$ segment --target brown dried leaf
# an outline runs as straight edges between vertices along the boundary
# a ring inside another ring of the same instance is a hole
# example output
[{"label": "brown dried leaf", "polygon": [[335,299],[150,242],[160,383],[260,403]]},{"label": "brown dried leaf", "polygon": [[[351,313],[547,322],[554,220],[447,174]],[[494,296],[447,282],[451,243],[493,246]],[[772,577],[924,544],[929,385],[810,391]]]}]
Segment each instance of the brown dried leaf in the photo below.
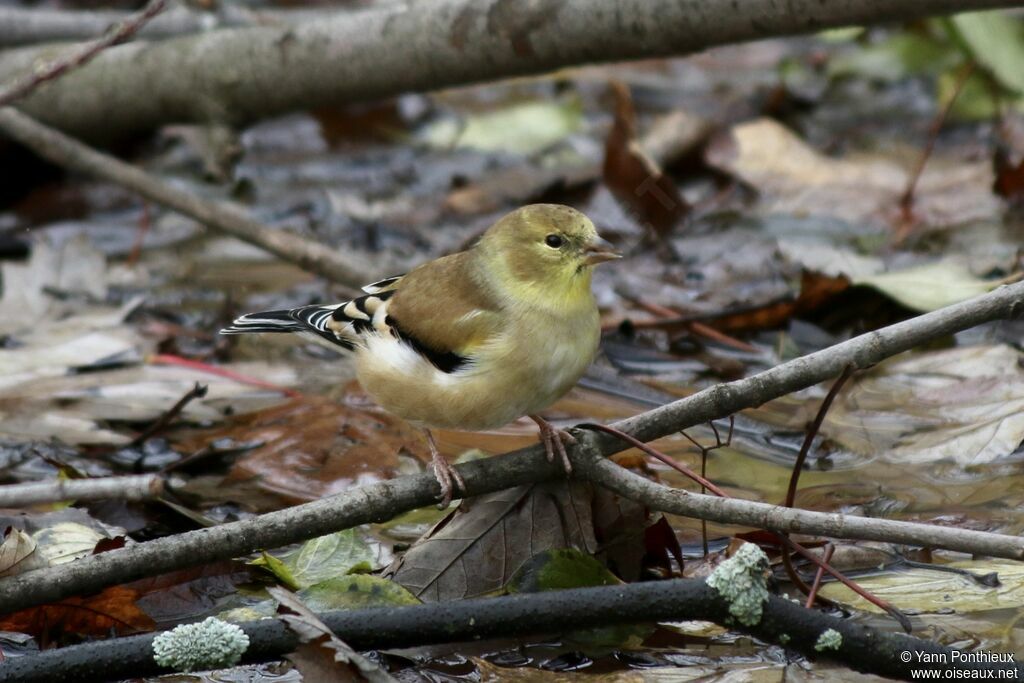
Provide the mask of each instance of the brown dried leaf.
[{"label": "brown dried leaf", "polygon": [[440,522],[386,569],[383,575],[403,585],[423,601],[440,601],[481,596],[501,589],[520,566],[541,551],[557,548],[576,548],[593,555],[597,548],[592,519],[593,490],[586,483],[558,481],[519,487],[465,500],[459,508]]},{"label": "brown dried leaf", "polygon": [[[825,156],[808,145],[789,129],[770,118],[739,124],[710,145],[706,153],[707,163],[744,181],[759,191],[761,210],[767,213],[837,217],[850,223],[891,227],[900,217],[899,201],[908,183],[909,171],[890,158],[868,157],[837,159]],[[932,157],[920,178],[915,195],[914,214],[924,226],[943,227],[990,218],[1001,213],[1001,204],[992,192],[993,174],[989,163]]]},{"label": "brown dried leaf", "polygon": [[372,661],[361,655],[334,634],[294,593],[279,587],[270,587],[267,592],[280,603],[279,616],[298,637],[302,643],[287,657],[301,673],[304,683],[334,683],[340,681],[369,681],[373,683],[389,683],[395,680]]},{"label": "brown dried leaf", "polygon": [[604,181],[615,198],[626,212],[655,236],[661,239],[669,234],[690,209],[680,194],[675,184],[643,149],[636,140],[635,113],[628,87],[620,82],[612,82],[612,90],[615,100],[615,117],[613,125],[605,144],[605,156],[603,168]]},{"label": "brown dried leaf", "polygon": [[217,439],[227,437],[239,442],[258,442],[262,444],[237,460],[225,481],[225,485],[256,479],[260,488],[291,501],[308,501],[337,493],[355,484],[395,476],[399,465],[397,455],[401,449],[412,452],[422,459],[427,458],[421,436],[409,425],[379,409],[338,403],[322,397],[305,396],[280,406],[237,418],[224,428],[203,432],[201,447]]},{"label": "brown dried leaf", "polygon": [[109,636],[111,632],[121,635],[149,631],[154,628],[154,621],[135,604],[139,593],[125,586],[113,586],[96,595],[70,598],[59,603],[39,606],[7,615],[0,622],[0,630],[27,633],[39,639],[49,635],[62,636],[69,634],[88,636]]}]

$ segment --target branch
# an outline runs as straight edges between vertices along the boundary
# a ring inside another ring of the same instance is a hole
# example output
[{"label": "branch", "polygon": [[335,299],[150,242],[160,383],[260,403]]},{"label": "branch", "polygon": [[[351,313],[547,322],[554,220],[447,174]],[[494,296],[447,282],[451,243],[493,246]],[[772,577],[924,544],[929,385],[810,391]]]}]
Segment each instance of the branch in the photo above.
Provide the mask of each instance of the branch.
[{"label": "branch", "polygon": [[69,480],[0,486],[0,508],[16,508],[43,503],[54,503],[64,501],[84,501],[116,499],[134,501],[157,498],[163,493],[164,479],[156,474]]},{"label": "branch", "polygon": [[[1020,671],[1015,663],[959,662],[954,657],[958,650],[914,637],[884,632],[844,619],[805,608],[773,595],[763,604],[763,616],[756,626],[737,625],[729,616],[729,604],[701,579],[677,579],[615,586],[574,589],[411,606],[328,612],[319,616],[336,635],[356,649],[363,650],[551,634],[601,625],[691,620],[712,621],[787,647],[812,658],[827,657],[862,672],[910,680],[911,671],[929,667],[920,663],[923,654],[934,655],[960,668],[995,672],[994,678],[1001,678],[999,669]],[[168,673],[152,661],[153,634],[87,643],[9,659],[0,664],[0,682],[47,683],[117,680]],[[252,643],[243,659],[249,663],[274,660],[295,649],[299,641],[278,618],[240,624]],[[838,649],[819,652],[815,647],[821,633],[832,628],[843,637]],[[912,654],[906,663],[899,654],[908,652]]]},{"label": "branch", "polygon": [[[89,11],[60,9],[15,7],[0,7],[0,49],[63,41],[67,42],[89,40],[107,30],[109,26],[130,18],[130,13],[113,10],[99,10]],[[269,25],[291,25],[302,21],[319,20],[351,11],[343,8],[334,9],[326,16],[323,10],[292,9],[279,11],[263,9],[256,11],[229,3],[217,5],[214,11],[199,11],[183,6],[168,10],[137,33],[138,38],[157,40],[220,29]]]},{"label": "branch", "polygon": [[[423,91],[545,72],[578,65],[683,55],[719,45],[859,24],[916,20],[930,15],[1020,5],[1014,0],[741,0],[726,3],[700,0],[439,0],[427,3],[405,3],[293,26],[241,28],[207,33],[149,44],[138,41],[105,52],[92,64],[22,102],[24,111],[39,120],[83,138],[101,140],[134,134],[174,122],[238,124],[291,111],[384,98],[411,91]],[[0,82],[26,70],[45,49],[22,49],[7,55],[0,63]]]},{"label": "branch", "polygon": [[46,64],[34,68],[4,87],[0,87],[0,108],[28,95],[43,83],[56,79],[74,69],[82,67],[104,50],[127,39],[138,31],[151,19],[164,9],[167,0],[152,0],[144,9],[126,18],[117,25],[110,28],[104,36],[76,48]]},{"label": "branch", "polygon": [[377,274],[368,272],[362,264],[338,251],[317,242],[286,231],[272,229],[251,218],[245,209],[234,203],[206,200],[193,195],[112,156],[100,152],[56,130],[37,122],[14,108],[0,108],[0,130],[47,160],[65,168],[104,179],[134,191],[143,197],[192,218],[209,227],[254,245],[302,268],[336,282],[357,286],[373,281]]},{"label": "branch", "polygon": [[[441,492],[434,476],[424,473],[355,488],[338,495],[245,520],[176,535],[0,580],[0,613],[101,590],[107,586],[305,540],[366,523],[385,521],[403,512],[436,502]],[[786,363],[746,379],[706,389],[694,395],[614,424],[615,428],[647,441],[754,406],[815,384],[839,373],[849,363],[861,369],[917,345],[985,322],[1024,315],[1024,282],[1002,286],[987,294],[855,338],[835,346]],[[1024,538],[905,522],[811,512],[734,499],[723,499],[670,489],[641,478],[600,457],[623,449],[620,440],[584,431],[571,453],[579,472],[630,499],[641,501],[652,509],[781,531],[909,543],[1024,560]],[[549,463],[539,445],[512,453],[459,465],[468,497],[562,475],[562,466]]]}]

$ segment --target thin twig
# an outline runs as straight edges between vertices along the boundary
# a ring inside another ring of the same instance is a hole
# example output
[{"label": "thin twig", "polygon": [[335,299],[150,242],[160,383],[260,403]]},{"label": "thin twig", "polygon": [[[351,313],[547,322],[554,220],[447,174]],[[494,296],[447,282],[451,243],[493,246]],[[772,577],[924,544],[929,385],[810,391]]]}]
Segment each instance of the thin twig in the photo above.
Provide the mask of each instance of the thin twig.
[{"label": "thin twig", "polygon": [[[792,576],[795,572],[789,559],[788,549],[799,554],[838,580],[857,594],[891,615],[908,633],[912,629],[909,619],[893,605],[873,595],[820,558],[792,539],[785,533],[773,534],[780,545],[784,547],[783,560]],[[580,427],[610,434],[618,437],[668,465],[699,483],[707,482],[708,489],[723,498],[732,499],[727,494],[680,463],[650,446],[637,441],[628,435],[611,427],[584,422]],[[798,585],[803,586],[809,594],[810,590],[797,575]]]},{"label": "thin twig", "polygon": [[125,40],[142,28],[147,22],[161,12],[166,4],[166,0],[151,0],[149,4],[140,11],[108,29],[107,33],[100,38],[77,47],[61,57],[39,67],[10,83],[5,87],[0,88],[0,107],[6,106],[32,92],[44,83],[58,78],[69,71],[83,66],[104,50]]},{"label": "thin twig", "polygon": [[[815,578],[806,599],[805,607],[809,609],[813,607],[815,601],[823,579],[824,571],[823,567],[819,566],[815,575]],[[823,559],[826,564],[830,561],[835,549],[835,545],[831,543],[827,543],[823,552]]]},{"label": "thin twig", "polygon": [[606,433],[616,437],[683,474],[692,480],[721,497],[730,498],[727,494],[711,482],[688,467],[645,443],[611,426],[594,423],[579,423],[576,428],[587,429]]},{"label": "thin twig", "polygon": [[821,405],[812,423],[808,429],[792,470],[785,500],[784,505],[788,507],[793,507],[799,479],[801,473],[808,454],[813,443],[833,402],[844,385],[853,374],[856,369],[851,365],[847,365],[832,385]]},{"label": "thin twig", "polygon": [[137,447],[143,444],[149,439],[158,434],[174,419],[179,415],[192,400],[205,397],[208,391],[208,386],[197,383],[187,392],[168,410],[142,432],[132,440],[128,447]]},{"label": "thin twig", "polygon": [[927,163],[933,153],[940,132],[962,90],[975,70],[977,64],[972,60],[965,64],[948,101],[931,123],[926,144],[904,191],[899,202],[901,221],[901,226],[896,239],[898,243],[907,236],[914,223],[913,209],[916,189]]},{"label": "thin twig", "polygon": [[284,230],[272,229],[252,218],[244,208],[231,202],[205,200],[114,157],[100,152],[57,130],[49,127],[12,108],[0,108],[0,130],[42,157],[62,167],[106,180],[131,190],[145,198],[198,221],[208,227],[254,245],[304,269],[342,284],[360,286],[375,279],[380,274],[368,270],[363,263],[343,252]]},{"label": "thin twig", "polygon": [[[440,489],[435,477],[426,472],[350,489],[341,494],[248,519],[158,539],[123,550],[115,550],[61,565],[0,580],[0,613],[96,591],[115,584],[245,554],[261,548],[274,548],[371,522],[381,522],[408,510],[436,503]],[[738,381],[718,385],[612,425],[635,438],[653,440],[713,419],[718,419],[838,375],[848,363],[864,368],[915,346],[987,321],[1024,315],[1024,283],[1007,284],[978,297],[855,338]],[[622,440],[583,429],[571,451],[575,472],[627,499],[640,502],[652,510],[756,528],[949,549],[973,554],[1024,560],[1024,537],[950,527],[800,510],[744,500],[731,500],[663,487],[614,464],[605,457],[624,449]],[[565,475],[561,466],[549,463],[540,445],[456,466],[467,483],[467,497]]]},{"label": "thin twig", "polygon": [[[803,467],[812,445],[835,398],[854,370],[849,364],[833,384],[818,410],[814,419],[808,429],[792,469],[784,505],[788,507],[793,507],[798,483]],[[783,565],[787,575],[792,583],[805,595],[811,595],[811,589],[796,570],[789,553],[784,552],[782,556]],[[881,608],[885,609],[873,595],[864,597]]]}]

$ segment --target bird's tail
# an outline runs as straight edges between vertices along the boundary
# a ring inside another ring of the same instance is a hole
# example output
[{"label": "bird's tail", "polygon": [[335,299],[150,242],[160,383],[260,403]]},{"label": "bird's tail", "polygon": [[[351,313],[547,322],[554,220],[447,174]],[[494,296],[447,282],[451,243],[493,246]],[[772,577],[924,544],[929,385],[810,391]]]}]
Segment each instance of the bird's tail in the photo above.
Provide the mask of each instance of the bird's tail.
[{"label": "bird's tail", "polygon": [[231,325],[221,330],[220,334],[231,335],[250,333],[291,333],[303,331],[307,326],[294,318],[291,310],[275,310],[247,314],[235,319]]}]

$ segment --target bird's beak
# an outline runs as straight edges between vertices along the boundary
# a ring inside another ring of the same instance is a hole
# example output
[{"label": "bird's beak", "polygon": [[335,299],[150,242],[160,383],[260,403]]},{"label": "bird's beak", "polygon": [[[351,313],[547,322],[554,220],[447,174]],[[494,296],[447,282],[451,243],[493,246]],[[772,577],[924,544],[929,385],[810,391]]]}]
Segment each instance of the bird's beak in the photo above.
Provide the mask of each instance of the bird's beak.
[{"label": "bird's beak", "polygon": [[584,260],[587,265],[592,266],[604,262],[621,258],[621,254],[617,253],[609,242],[600,237],[597,237],[588,243],[584,250]]}]

